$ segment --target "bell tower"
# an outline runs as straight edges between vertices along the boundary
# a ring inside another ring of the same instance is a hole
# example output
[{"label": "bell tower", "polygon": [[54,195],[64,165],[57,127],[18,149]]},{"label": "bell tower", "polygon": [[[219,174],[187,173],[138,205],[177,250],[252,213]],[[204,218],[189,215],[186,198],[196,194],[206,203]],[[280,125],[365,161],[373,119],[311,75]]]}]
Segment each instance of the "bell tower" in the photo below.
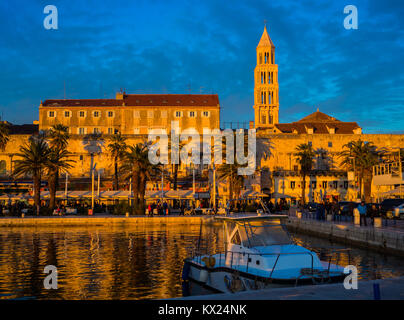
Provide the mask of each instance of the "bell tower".
[{"label": "bell tower", "polygon": [[254,72],[254,102],[255,124],[255,128],[272,129],[279,121],[278,117],[279,109],[279,98],[278,75],[278,67],[275,63],[275,47],[267,32],[266,25],[256,50],[257,58],[256,66]]}]

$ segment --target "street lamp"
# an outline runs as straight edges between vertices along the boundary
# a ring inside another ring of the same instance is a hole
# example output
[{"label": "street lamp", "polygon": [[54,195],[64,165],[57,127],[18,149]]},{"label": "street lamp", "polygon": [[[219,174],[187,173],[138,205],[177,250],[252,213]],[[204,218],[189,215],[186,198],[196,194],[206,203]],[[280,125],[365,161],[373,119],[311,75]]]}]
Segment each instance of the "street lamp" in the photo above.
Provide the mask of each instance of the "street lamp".
[{"label": "street lamp", "polygon": [[356,193],[355,196],[356,201],[358,197],[358,189],[356,185],[356,174],[355,161],[355,157],[351,156],[348,158],[353,160],[353,173],[354,177],[353,177],[355,193]]}]

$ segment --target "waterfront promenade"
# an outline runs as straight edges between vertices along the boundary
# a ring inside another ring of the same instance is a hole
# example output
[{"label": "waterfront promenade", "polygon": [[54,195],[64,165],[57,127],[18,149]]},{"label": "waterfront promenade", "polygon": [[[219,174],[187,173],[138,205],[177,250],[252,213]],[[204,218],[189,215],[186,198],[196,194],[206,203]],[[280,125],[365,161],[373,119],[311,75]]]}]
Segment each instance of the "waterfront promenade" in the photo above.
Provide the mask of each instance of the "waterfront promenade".
[{"label": "waterfront promenade", "polygon": [[352,222],[342,221],[328,221],[312,219],[304,215],[300,218],[296,217],[295,211],[290,211],[287,225],[290,230],[297,232],[328,239],[331,241],[341,242],[345,244],[350,244],[367,249],[371,249],[386,254],[392,254],[400,256],[404,256],[404,221],[397,221],[389,220],[386,225],[379,227],[372,226],[369,218],[367,226],[362,226],[356,225]]},{"label": "waterfront promenade", "polygon": [[19,217],[0,217],[0,227],[49,226],[83,226],[128,225],[155,224],[200,224],[201,222],[206,223],[213,221],[213,216],[184,216],[174,215],[149,217],[144,215],[142,216],[131,216],[127,217],[123,216],[111,215],[103,214],[105,215],[85,216],[35,216],[27,216],[23,218]]}]

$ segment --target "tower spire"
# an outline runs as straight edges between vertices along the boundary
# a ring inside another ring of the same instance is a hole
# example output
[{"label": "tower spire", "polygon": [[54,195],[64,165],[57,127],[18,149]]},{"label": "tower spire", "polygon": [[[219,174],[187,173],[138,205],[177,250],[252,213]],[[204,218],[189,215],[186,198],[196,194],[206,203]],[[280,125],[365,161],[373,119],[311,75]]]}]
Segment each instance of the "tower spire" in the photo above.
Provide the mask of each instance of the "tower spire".
[{"label": "tower spire", "polygon": [[254,73],[254,101],[255,123],[255,127],[258,128],[274,129],[274,124],[278,123],[279,104],[278,73],[278,67],[275,63],[275,47],[268,34],[265,20],[265,24],[263,33],[256,49],[257,57],[257,62]]}]

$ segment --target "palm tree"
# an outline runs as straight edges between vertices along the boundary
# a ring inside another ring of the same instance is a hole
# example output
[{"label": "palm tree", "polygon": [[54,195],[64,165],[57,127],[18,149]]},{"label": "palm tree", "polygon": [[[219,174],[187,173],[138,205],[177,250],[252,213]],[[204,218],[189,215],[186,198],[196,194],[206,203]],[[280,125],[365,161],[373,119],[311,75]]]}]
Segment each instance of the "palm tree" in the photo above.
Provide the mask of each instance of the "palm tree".
[{"label": "palm tree", "polygon": [[40,196],[41,178],[46,166],[50,152],[50,149],[47,143],[42,137],[37,137],[33,136],[29,139],[28,143],[20,147],[20,152],[15,155],[21,159],[15,160],[15,166],[13,174],[14,177],[18,177],[26,175],[32,176],[33,180],[34,197],[34,201],[37,211],[37,215],[39,215],[40,207]]},{"label": "palm tree", "polygon": [[[339,156],[342,160],[341,164],[349,170],[355,169],[353,170],[358,173],[359,187],[360,185],[359,196],[362,200],[362,194],[364,197],[366,202],[371,202],[371,184],[373,176],[373,166],[377,165],[386,152],[385,148],[378,149],[372,142],[365,142],[359,139],[360,140],[349,142],[342,147],[347,149],[340,152]],[[363,195],[362,193],[363,188]]]},{"label": "palm tree", "polygon": [[71,153],[67,152],[66,149],[68,145],[68,141],[70,137],[68,131],[68,127],[61,124],[56,124],[51,127],[46,133],[45,131],[45,137],[49,144],[51,150],[49,160],[47,164],[47,168],[48,184],[50,195],[50,201],[49,205],[50,209],[54,209],[55,205],[56,194],[57,188],[59,184],[59,177],[60,171],[68,172],[66,171],[73,166],[69,165],[74,160],[68,160],[68,157],[71,156]]},{"label": "palm tree", "polygon": [[0,150],[3,151],[4,151],[6,147],[9,140],[9,125],[5,122],[1,122],[0,125]]},{"label": "palm tree", "polygon": [[305,203],[305,198],[306,178],[310,173],[312,169],[313,165],[313,158],[315,157],[315,153],[312,148],[313,147],[309,144],[299,144],[296,148],[297,153],[296,154],[298,158],[298,162],[301,168],[301,174],[303,178],[302,193],[302,201],[304,205]]},{"label": "palm tree", "polygon": [[[229,191],[229,195],[230,201],[236,196],[237,202],[241,195],[241,191],[243,187],[246,176],[239,174],[239,169],[247,166],[244,164],[242,165],[237,162],[236,156],[236,152],[235,148],[233,149],[234,163],[232,164],[225,164],[221,165],[218,169],[218,175],[219,179],[227,180],[228,184]],[[271,156],[271,151],[273,148],[269,139],[256,139],[256,151],[254,155],[256,162],[256,171],[261,169],[261,160],[265,158],[265,160]],[[248,154],[248,135],[244,135],[244,154]],[[223,138],[222,143],[222,158],[224,158],[226,154],[226,142]],[[215,146],[213,151],[218,150],[219,146]],[[234,141],[236,141],[236,137],[234,134]]]},{"label": "palm tree", "polygon": [[59,151],[59,150],[50,147],[50,151],[45,166],[47,171],[48,183],[49,190],[50,194],[49,208],[54,210],[56,199],[56,193],[58,182],[58,176],[60,172],[68,172],[68,169],[72,168],[71,163],[76,161],[69,159],[71,153],[66,150]]},{"label": "palm tree", "polygon": [[104,145],[104,139],[101,133],[91,133],[86,135],[85,135],[82,142],[84,146],[84,149],[89,153],[91,158],[90,165],[90,179],[92,178],[94,165],[94,155],[96,154],[100,154]]},{"label": "palm tree", "polygon": [[124,153],[122,161],[122,171],[126,174],[126,178],[131,178],[132,187],[132,191],[134,195],[135,205],[135,209],[140,212],[144,212],[143,208],[144,204],[145,195],[146,189],[146,184],[148,180],[152,179],[153,176],[158,174],[160,165],[155,165],[150,162],[148,158],[149,144],[145,143],[140,143],[128,147],[128,150]]},{"label": "palm tree", "polygon": [[68,127],[63,125],[64,124],[58,124],[54,125],[48,130],[47,135],[47,139],[49,142],[50,147],[51,147],[57,150],[64,150],[66,149],[68,145],[68,141],[70,137],[68,131]]},{"label": "palm tree", "polygon": [[126,142],[126,138],[124,137],[119,133],[120,134],[115,134],[110,137],[109,140],[110,142],[107,147],[109,152],[112,157],[114,161],[114,190],[119,190],[119,178],[118,174],[119,174],[118,166],[124,155],[127,148]]}]

